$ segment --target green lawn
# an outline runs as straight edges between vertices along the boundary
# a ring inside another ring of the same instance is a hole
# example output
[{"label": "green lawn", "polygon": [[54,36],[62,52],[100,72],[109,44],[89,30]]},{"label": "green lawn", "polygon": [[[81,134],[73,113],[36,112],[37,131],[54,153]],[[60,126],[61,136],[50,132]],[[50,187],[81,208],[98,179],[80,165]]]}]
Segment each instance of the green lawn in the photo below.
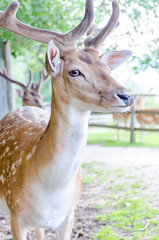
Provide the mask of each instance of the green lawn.
[{"label": "green lawn", "polygon": [[[104,223],[105,226],[100,228],[101,229],[97,231],[95,240],[159,240],[159,210],[156,203],[159,197],[157,189],[154,195],[152,189],[155,189],[155,180],[150,182],[146,176],[140,174],[140,170],[138,168],[134,171],[130,168],[119,168],[111,169],[103,168],[104,163],[96,161],[95,162],[85,163],[82,165],[83,171],[83,184],[89,185],[92,189],[98,185],[101,189],[101,194],[97,198],[97,205],[93,207],[100,209],[102,211],[94,218],[100,223]],[[159,133],[151,132],[146,132],[141,136],[139,130],[135,134],[135,143],[130,143],[130,133],[120,129],[120,140],[114,140],[117,131],[114,129],[91,127],[88,132],[88,144],[100,144],[111,147],[117,146],[132,147],[130,146],[141,147],[150,147],[159,148]],[[98,198],[100,198],[100,204],[98,204]]]},{"label": "green lawn", "polygon": [[158,148],[159,146],[159,132],[143,132],[142,136],[141,133],[138,131],[135,132],[135,143],[130,143],[130,132],[123,130],[119,130],[120,138],[120,140],[115,140],[117,130],[116,129],[100,128],[94,127],[90,127],[88,133],[88,144],[102,144],[105,146],[128,146],[151,147]]},{"label": "green lawn", "polygon": [[105,226],[100,228],[96,234],[96,238],[92,240],[159,240],[159,210],[156,206],[157,201],[158,203],[158,192],[156,192],[157,195],[153,195],[152,189],[154,189],[154,182],[150,182],[145,176],[140,174],[140,170],[137,168],[135,172],[130,168],[117,168],[109,169],[103,168],[104,163],[100,162],[82,163],[83,173],[83,184],[88,184],[93,190],[93,188],[97,189],[97,185],[100,189],[100,193],[96,197],[96,201],[97,205],[93,207],[100,209],[100,213],[94,218],[100,223],[104,223]]}]

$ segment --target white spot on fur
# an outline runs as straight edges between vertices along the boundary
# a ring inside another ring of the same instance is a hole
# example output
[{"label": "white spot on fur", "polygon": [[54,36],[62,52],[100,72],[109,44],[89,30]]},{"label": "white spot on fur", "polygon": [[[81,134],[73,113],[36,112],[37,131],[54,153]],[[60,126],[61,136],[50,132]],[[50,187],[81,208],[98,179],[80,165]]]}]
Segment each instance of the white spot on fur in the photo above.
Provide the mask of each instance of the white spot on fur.
[{"label": "white spot on fur", "polygon": [[32,154],[33,153],[29,153],[26,157],[27,161],[28,160],[31,158]]},{"label": "white spot on fur", "polygon": [[4,183],[4,179],[3,175],[0,175],[0,180],[2,183],[3,185]]},{"label": "white spot on fur", "polygon": [[7,153],[10,149],[8,146],[6,149],[6,151]]},{"label": "white spot on fur", "polygon": [[36,148],[36,147],[35,145],[32,150],[26,157],[26,158],[28,161],[35,152]]}]

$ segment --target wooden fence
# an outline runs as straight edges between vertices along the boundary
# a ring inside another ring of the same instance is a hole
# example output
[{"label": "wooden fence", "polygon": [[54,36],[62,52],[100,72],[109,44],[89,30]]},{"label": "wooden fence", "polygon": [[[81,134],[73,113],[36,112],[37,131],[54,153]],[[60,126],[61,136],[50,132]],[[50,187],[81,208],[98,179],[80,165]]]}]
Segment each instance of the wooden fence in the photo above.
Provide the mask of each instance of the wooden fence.
[{"label": "wooden fence", "polygon": [[[135,127],[136,123],[135,119],[136,119],[135,115],[138,114],[150,114],[155,115],[159,114],[159,111],[155,111],[139,110],[141,111],[136,110],[136,108],[135,103],[134,105],[131,112],[130,111],[131,116],[130,127],[119,126],[103,124],[101,123],[89,123],[89,126],[98,127],[111,128],[116,129],[120,129],[128,131],[130,131],[130,141],[131,143],[135,142],[135,131],[144,131],[159,132],[159,128],[151,128]],[[144,97],[159,97],[159,95],[153,94],[135,94],[135,99],[137,96]]]}]

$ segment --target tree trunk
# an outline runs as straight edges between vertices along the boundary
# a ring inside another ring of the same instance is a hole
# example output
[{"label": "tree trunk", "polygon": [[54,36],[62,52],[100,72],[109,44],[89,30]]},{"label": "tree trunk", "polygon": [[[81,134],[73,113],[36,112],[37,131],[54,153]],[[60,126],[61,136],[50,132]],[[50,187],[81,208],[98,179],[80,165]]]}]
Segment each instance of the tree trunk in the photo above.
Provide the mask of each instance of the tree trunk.
[{"label": "tree trunk", "polygon": [[[5,66],[7,73],[11,79],[12,77],[11,62],[11,44],[9,40],[3,43],[4,55]],[[7,85],[8,93],[7,91],[8,97],[8,103],[9,111],[13,110],[14,106],[13,91],[13,84],[7,81]]]},{"label": "tree trunk", "polygon": [[[12,84],[8,84],[6,80],[1,77],[0,78],[0,119],[8,112],[13,109],[13,98],[12,91],[13,93],[12,87],[12,85],[10,89],[10,85]],[[4,67],[7,69],[7,72],[10,76],[11,74],[11,54],[10,45],[9,41],[8,41],[4,43],[1,40],[0,42],[0,67],[1,71]]]}]

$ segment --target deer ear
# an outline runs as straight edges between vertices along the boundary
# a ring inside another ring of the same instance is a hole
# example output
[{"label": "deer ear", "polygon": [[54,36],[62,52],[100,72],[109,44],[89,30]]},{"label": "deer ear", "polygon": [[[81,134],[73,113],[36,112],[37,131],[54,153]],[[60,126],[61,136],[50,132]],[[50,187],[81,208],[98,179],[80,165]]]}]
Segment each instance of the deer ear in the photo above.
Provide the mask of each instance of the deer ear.
[{"label": "deer ear", "polygon": [[24,96],[24,95],[23,91],[22,91],[18,89],[16,89],[17,95],[21,98],[25,97]]},{"label": "deer ear", "polygon": [[53,41],[50,41],[48,44],[48,48],[47,50],[45,64],[47,72],[54,77],[60,72],[60,53],[58,49],[55,45]]},{"label": "deer ear", "polygon": [[112,51],[105,53],[104,54],[100,56],[100,60],[104,62],[109,66],[111,70],[113,70],[118,67],[128,59],[132,54],[132,52],[128,50],[123,50],[121,51]]}]

